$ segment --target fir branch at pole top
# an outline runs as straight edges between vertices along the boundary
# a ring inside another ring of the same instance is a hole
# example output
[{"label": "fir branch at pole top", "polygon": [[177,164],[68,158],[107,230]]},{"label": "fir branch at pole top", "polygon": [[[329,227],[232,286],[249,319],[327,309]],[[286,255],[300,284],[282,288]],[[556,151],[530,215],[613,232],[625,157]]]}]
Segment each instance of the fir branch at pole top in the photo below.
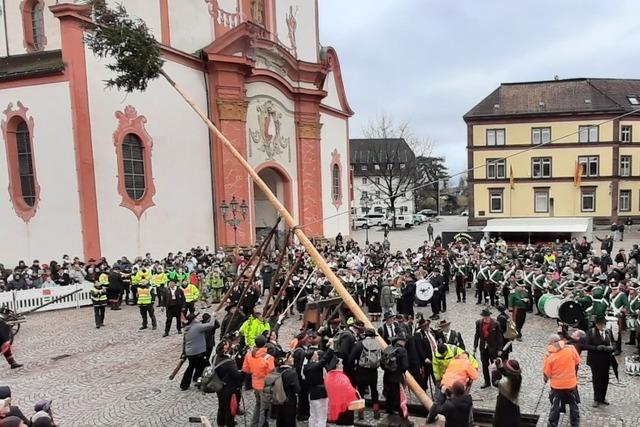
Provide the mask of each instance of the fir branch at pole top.
[{"label": "fir branch at pole top", "polygon": [[108,69],[116,75],[106,81],[107,87],[115,87],[126,92],[145,91],[150,81],[157,78],[160,74],[164,62],[161,57],[160,45],[151,33],[144,21],[129,16],[124,6],[120,3],[112,9],[107,6],[105,0],[87,0],[85,3],[93,8],[93,23],[87,24],[86,28],[90,31],[85,38],[85,44],[100,58],[113,58],[114,62],[107,65]]}]

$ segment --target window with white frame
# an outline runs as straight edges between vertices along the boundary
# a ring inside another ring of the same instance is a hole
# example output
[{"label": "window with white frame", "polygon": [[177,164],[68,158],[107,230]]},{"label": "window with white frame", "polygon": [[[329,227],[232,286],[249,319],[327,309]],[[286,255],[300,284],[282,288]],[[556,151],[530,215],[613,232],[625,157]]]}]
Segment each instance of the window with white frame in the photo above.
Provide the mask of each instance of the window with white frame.
[{"label": "window with white frame", "polygon": [[579,156],[578,161],[582,166],[582,176],[589,177],[595,177],[599,175],[599,156]]},{"label": "window with white frame", "polygon": [[549,213],[549,189],[534,189],[534,211],[537,213]]},{"label": "window with white frame", "polygon": [[393,168],[393,164],[387,164],[387,170],[392,170]]},{"label": "window with white frame", "polygon": [[552,161],[551,157],[533,157],[532,160],[532,170],[531,174],[532,178],[550,178],[552,175]]},{"label": "window with white frame", "polygon": [[632,126],[624,125],[626,126],[621,126],[620,137],[620,142],[625,143],[631,143],[632,141]]},{"label": "window with white frame", "polygon": [[596,204],[595,195],[595,189],[589,189],[583,188],[581,191],[581,212],[594,212]]},{"label": "window with white frame", "polygon": [[583,143],[588,142],[598,142],[599,138],[599,130],[598,126],[594,125],[589,125],[585,126],[579,126],[579,142]]},{"label": "window with white frame", "polygon": [[542,127],[540,128],[532,128],[532,144],[543,144],[550,143],[551,139],[551,127]]},{"label": "window with white frame", "polygon": [[361,165],[361,169],[362,171],[366,171],[368,169],[367,166],[368,165]]},{"label": "window with white frame", "polygon": [[368,183],[368,179],[365,177],[362,178],[362,183],[363,185],[367,185]]},{"label": "window with white frame", "polygon": [[375,183],[376,185],[380,185],[381,184],[381,180],[380,177],[376,177],[375,179]]},{"label": "window with white frame", "polygon": [[620,157],[619,175],[622,177],[627,177],[631,176],[631,163],[632,157],[629,155],[624,155]]},{"label": "window with white frame", "polygon": [[489,201],[490,205],[489,207],[491,213],[503,213],[503,189],[494,189],[489,191]]},{"label": "window with white frame", "polygon": [[618,208],[619,212],[629,212],[631,209],[631,190],[620,190],[619,195],[619,201]]},{"label": "window with white frame", "polygon": [[487,159],[486,168],[486,173],[487,179],[504,179],[506,176],[506,161],[503,157],[502,159]]},{"label": "window with white frame", "polygon": [[374,170],[380,170],[380,166],[379,164],[375,164],[374,166]]},{"label": "window with white frame", "polygon": [[486,144],[495,146],[496,145],[505,145],[505,129],[488,129],[486,132]]}]

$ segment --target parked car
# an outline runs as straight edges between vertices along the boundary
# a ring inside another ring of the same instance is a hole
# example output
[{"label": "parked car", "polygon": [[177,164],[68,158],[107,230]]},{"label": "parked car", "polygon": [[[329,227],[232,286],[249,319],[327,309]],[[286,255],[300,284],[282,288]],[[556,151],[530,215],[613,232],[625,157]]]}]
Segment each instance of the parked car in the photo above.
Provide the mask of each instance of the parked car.
[{"label": "parked car", "polygon": [[380,213],[374,213],[370,214],[364,215],[367,220],[367,225],[368,227],[377,226],[381,226],[385,224],[386,220],[386,218],[384,214]]},{"label": "parked car", "polygon": [[461,216],[467,216],[469,215],[468,210],[465,210],[461,212],[460,215]]},{"label": "parked car", "polygon": [[426,216],[427,217],[433,217],[437,216],[437,212],[431,209],[424,209],[420,211],[419,212],[419,213]]},{"label": "parked car", "polygon": [[415,213],[417,214],[413,214],[413,224],[415,225],[419,225],[427,221],[427,216],[420,213]]},{"label": "parked car", "polygon": [[[395,215],[395,223],[396,228],[411,228],[414,224],[413,219],[413,215]],[[392,216],[385,221],[389,227],[393,227],[394,219]]]},{"label": "parked car", "polygon": [[354,218],[352,221],[353,224],[352,225],[353,229],[365,228],[368,227],[367,220],[367,218],[363,217],[357,217],[359,218]]}]

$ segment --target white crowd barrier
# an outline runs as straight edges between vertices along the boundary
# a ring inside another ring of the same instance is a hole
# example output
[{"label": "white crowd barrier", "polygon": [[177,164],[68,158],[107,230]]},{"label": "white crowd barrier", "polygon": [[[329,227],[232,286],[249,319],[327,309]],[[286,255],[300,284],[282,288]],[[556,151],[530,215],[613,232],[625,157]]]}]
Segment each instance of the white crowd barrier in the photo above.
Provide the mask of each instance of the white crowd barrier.
[{"label": "white crowd barrier", "polygon": [[[37,311],[46,311],[70,308],[77,308],[91,304],[89,292],[93,285],[89,282],[85,282],[80,284],[48,288],[23,290],[4,292],[0,292],[0,306],[5,306],[17,312],[25,312],[47,303],[57,298],[67,295],[68,296],[41,308]],[[80,290],[72,295],[70,294],[78,290]]]}]

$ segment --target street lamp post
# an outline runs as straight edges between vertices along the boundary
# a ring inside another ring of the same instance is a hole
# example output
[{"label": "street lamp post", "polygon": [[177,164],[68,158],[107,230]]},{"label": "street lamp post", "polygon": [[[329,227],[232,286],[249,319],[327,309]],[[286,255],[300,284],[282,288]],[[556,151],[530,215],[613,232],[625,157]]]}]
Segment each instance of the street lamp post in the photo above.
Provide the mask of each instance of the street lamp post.
[{"label": "street lamp post", "polygon": [[[360,200],[363,211],[364,209],[365,215],[369,213],[370,205],[373,201],[373,198],[367,194],[368,193],[363,192]],[[369,237],[368,230],[369,228],[368,219],[366,219],[367,221],[365,225],[366,241],[365,240],[366,245],[369,245]]]},{"label": "street lamp post", "polygon": [[[220,205],[220,209],[224,223],[232,227],[234,231],[234,242],[236,247],[238,246],[237,239],[237,230],[240,224],[244,222],[249,209],[244,199],[239,204],[234,194],[229,204],[228,205],[224,199]],[[228,216],[230,212],[232,216]]]}]

